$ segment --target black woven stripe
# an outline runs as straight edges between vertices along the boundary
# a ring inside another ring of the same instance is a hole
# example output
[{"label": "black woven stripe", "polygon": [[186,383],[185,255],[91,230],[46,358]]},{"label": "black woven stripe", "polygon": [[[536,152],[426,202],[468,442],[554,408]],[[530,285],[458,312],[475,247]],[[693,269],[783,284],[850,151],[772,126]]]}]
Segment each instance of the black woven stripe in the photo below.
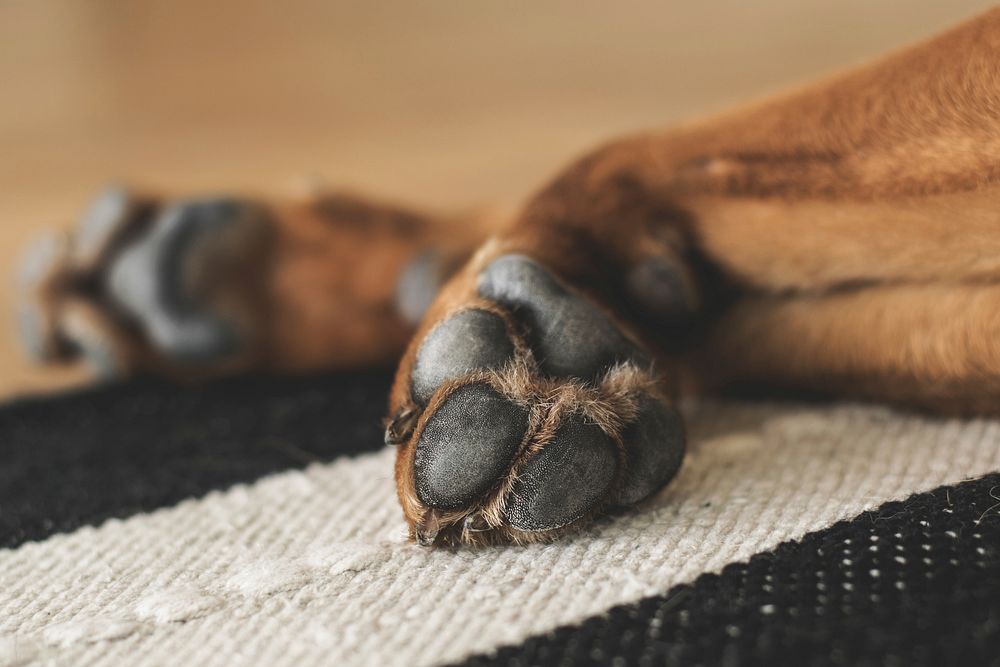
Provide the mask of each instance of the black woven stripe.
[{"label": "black woven stripe", "polygon": [[914,496],[904,502],[896,502],[752,558],[749,563],[729,565],[720,575],[705,575],[666,594],[612,609],[608,613],[466,662],[468,666],[591,665],[1000,665],[1000,475],[995,475]]},{"label": "black woven stripe", "polygon": [[238,377],[191,388],[147,380],[42,399],[20,401],[0,408],[0,548],[7,548],[87,525],[171,505],[183,499],[255,479],[269,473],[376,448],[383,444],[379,420],[383,416],[390,375],[384,371],[301,378]]}]

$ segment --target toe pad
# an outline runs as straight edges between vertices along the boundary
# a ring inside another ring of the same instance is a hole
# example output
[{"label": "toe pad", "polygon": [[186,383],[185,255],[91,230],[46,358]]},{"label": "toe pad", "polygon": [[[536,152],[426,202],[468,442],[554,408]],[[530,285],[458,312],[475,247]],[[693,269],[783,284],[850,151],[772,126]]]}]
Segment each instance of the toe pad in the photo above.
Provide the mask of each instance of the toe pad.
[{"label": "toe pad", "polygon": [[415,454],[415,475],[417,496],[428,506],[440,509],[457,509],[482,495],[505,474],[517,453],[528,427],[528,412],[485,385],[473,384],[457,388],[430,418],[419,438]]},{"label": "toe pad", "polygon": [[475,370],[498,368],[514,356],[514,346],[508,335],[504,321],[494,313],[479,309],[469,309],[457,313],[442,322],[428,333],[418,350],[411,377],[412,398],[424,405],[444,381],[460,377]]},{"label": "toe pad", "polygon": [[645,396],[640,403],[639,415],[634,423],[628,427],[622,435],[627,457],[627,469],[623,480],[613,499],[614,504],[624,506],[631,505],[655,493],[671,480],[680,468],[684,454],[684,433],[681,419],[676,411],[651,396]]},{"label": "toe pad", "polygon": [[574,414],[560,427],[551,441],[539,452],[525,463],[516,481],[508,503],[507,516],[510,525],[519,530],[536,531],[555,529],[569,524],[591,511],[604,496],[614,479],[617,466],[617,458],[614,445],[598,426],[586,423],[581,415]]}]

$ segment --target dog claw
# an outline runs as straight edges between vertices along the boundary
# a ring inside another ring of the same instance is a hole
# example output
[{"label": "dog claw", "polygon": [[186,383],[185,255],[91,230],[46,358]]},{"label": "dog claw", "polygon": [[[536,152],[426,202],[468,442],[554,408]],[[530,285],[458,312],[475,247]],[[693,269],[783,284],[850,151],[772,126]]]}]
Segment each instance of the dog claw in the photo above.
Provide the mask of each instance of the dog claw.
[{"label": "dog claw", "polygon": [[441,528],[438,512],[432,509],[427,511],[421,521],[416,527],[414,532],[416,541],[419,546],[426,547],[433,546]]},{"label": "dog claw", "polygon": [[384,434],[384,444],[388,446],[397,446],[403,443],[410,438],[420,415],[419,411],[412,407],[404,407],[399,410],[391,419],[387,420],[386,427]]}]

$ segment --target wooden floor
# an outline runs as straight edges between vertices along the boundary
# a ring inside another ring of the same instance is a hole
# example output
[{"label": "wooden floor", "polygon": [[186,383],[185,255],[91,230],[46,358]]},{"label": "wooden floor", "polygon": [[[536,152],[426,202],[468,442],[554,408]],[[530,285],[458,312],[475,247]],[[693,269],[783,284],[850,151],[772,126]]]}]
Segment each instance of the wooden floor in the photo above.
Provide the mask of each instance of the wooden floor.
[{"label": "wooden floor", "polygon": [[[359,2],[231,0],[130,0],[50,0],[0,3],[0,272],[12,274],[18,250],[40,230],[69,224],[91,194],[108,181],[133,182],[177,194],[228,191],[281,194],[316,179],[438,207],[481,205],[513,206],[551,172],[581,150],[612,135],[706,113],[842,67],[935,32],[992,4],[968,0],[842,0],[836,3],[795,0],[648,2],[581,0],[458,3],[445,0]],[[2,397],[82,381],[82,372],[36,369],[21,359],[11,324],[12,300],[7,279],[0,297],[0,393]]]}]

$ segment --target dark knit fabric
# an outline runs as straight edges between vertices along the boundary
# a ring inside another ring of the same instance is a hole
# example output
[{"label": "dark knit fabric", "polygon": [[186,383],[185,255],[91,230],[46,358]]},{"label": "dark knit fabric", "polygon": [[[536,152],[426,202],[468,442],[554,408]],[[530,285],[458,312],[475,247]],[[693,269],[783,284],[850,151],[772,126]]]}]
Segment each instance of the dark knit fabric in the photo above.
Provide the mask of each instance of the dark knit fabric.
[{"label": "dark knit fabric", "polygon": [[0,409],[0,549],[108,519],[148,511],[268,474],[382,446],[382,425],[390,376],[383,371],[300,378],[240,377],[194,386],[181,386],[153,380],[142,380],[45,398],[17,401]]},{"label": "dark knit fabric", "polygon": [[[469,665],[955,665],[1000,665],[1000,475],[993,475],[894,502],[832,527],[664,593],[469,661]],[[382,447],[381,425],[390,375],[385,371],[298,378],[242,377],[187,388],[149,380],[12,403],[0,409],[0,547],[7,548],[108,519],[146,512],[271,473]]]},{"label": "dark knit fabric", "polygon": [[900,665],[1000,665],[1000,475],[993,475],[892,503],[752,558],[749,562],[729,565],[719,574],[711,574],[641,602],[610,609],[608,613],[466,662],[469,667],[551,665]]}]

